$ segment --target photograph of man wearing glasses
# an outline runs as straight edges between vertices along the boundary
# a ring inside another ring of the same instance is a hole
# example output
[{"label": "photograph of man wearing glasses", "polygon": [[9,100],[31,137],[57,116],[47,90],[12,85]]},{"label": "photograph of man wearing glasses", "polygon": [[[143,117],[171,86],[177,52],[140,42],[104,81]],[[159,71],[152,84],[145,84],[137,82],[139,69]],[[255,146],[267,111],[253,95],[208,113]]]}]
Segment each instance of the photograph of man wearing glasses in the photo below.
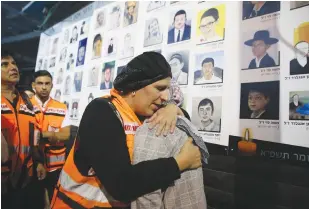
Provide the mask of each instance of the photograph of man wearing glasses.
[{"label": "photograph of man wearing glasses", "polygon": [[219,20],[219,13],[218,9],[214,8],[210,8],[203,13],[199,21],[198,22],[198,28],[201,34],[198,37],[198,44],[201,44],[210,42],[219,41],[224,39],[223,35],[224,33],[222,35],[217,33],[216,28],[217,27]]}]

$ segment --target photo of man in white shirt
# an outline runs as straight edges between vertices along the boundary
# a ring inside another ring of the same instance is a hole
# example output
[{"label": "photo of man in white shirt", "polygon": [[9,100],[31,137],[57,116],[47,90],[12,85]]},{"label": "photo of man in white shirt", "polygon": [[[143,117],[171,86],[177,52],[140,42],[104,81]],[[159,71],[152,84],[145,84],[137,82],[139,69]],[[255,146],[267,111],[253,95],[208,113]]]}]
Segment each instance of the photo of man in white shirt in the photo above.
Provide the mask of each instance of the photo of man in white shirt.
[{"label": "photo of man in white shirt", "polygon": [[220,77],[214,74],[215,70],[218,71],[224,71],[220,68],[216,68],[215,66],[214,59],[208,57],[203,60],[201,65],[202,69],[200,70],[201,72],[199,77],[195,78],[194,84],[204,84],[217,83],[221,83],[222,81],[222,77]]}]

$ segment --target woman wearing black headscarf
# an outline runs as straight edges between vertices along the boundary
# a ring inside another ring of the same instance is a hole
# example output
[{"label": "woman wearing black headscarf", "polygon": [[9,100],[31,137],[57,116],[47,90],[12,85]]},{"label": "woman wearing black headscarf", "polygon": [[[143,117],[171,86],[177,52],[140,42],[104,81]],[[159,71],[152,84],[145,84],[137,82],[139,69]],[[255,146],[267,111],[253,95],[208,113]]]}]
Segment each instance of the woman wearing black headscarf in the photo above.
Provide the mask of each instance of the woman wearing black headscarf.
[{"label": "woman wearing black headscarf", "polygon": [[173,131],[176,121],[177,114],[182,114],[181,110],[175,105],[168,102],[168,98],[170,82],[172,76],[170,66],[161,54],[154,52],[146,52],[131,60],[120,74],[116,77],[110,98],[100,98],[93,100],[87,107],[82,118],[76,140],[61,173],[57,189],[52,202],[52,208],[125,208],[138,197],[156,190],[166,188],[175,180],[179,178],[182,171],[199,167],[201,166],[201,157],[198,148],[192,144],[191,139],[186,142],[177,156],[142,162],[135,165],[131,164],[135,131],[145,118],[150,118],[150,122],[154,125],[159,124],[159,132]]}]

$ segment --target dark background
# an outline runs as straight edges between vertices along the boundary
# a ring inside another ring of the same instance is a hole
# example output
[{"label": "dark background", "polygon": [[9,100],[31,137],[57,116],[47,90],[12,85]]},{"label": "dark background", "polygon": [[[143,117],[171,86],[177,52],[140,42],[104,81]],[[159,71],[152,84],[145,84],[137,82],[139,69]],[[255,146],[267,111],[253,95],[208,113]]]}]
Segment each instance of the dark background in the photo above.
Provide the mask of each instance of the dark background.
[{"label": "dark background", "polygon": [[240,118],[243,119],[250,119],[251,111],[248,106],[248,99],[249,91],[252,90],[257,90],[263,92],[264,92],[269,96],[270,100],[266,107],[266,109],[272,120],[278,120],[279,118],[279,86],[279,81],[271,81],[267,82],[263,82],[247,83],[242,83],[241,86],[240,110]]},{"label": "dark background", "polygon": [[[32,73],[34,73],[40,36],[42,32],[56,24],[67,18],[92,2],[76,1],[55,1],[51,2],[45,1],[37,1],[33,2],[27,1],[9,1],[1,2],[1,49],[11,52],[18,65],[21,75],[21,80],[18,85],[28,85],[31,80]],[[45,7],[47,12],[42,12]]]}]

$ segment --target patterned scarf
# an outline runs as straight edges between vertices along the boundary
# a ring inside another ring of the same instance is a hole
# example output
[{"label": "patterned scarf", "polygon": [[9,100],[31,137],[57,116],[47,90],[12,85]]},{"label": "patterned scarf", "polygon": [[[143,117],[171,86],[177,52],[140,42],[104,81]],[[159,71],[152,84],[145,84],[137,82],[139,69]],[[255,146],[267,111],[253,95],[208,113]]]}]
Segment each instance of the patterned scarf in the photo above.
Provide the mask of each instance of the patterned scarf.
[{"label": "patterned scarf", "polygon": [[177,123],[176,121],[176,126],[183,131],[187,133],[188,136],[192,137],[192,138],[194,142],[199,148],[201,152],[202,156],[202,160],[207,164],[208,164],[208,159],[210,156],[210,155],[206,146],[204,142],[204,138],[203,137],[198,131],[196,127],[186,118],[182,116],[178,116]]}]

